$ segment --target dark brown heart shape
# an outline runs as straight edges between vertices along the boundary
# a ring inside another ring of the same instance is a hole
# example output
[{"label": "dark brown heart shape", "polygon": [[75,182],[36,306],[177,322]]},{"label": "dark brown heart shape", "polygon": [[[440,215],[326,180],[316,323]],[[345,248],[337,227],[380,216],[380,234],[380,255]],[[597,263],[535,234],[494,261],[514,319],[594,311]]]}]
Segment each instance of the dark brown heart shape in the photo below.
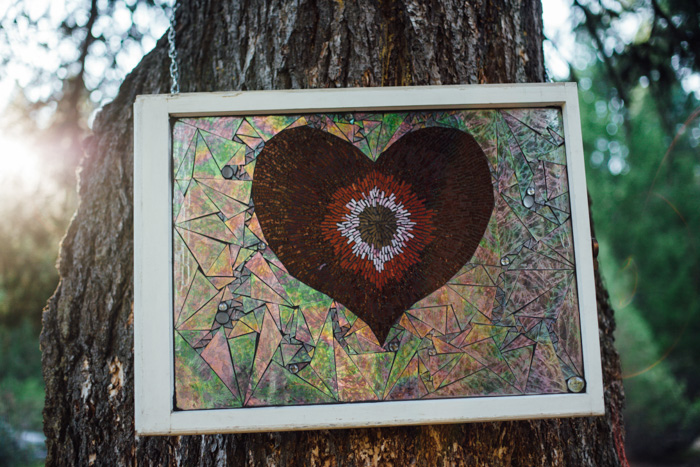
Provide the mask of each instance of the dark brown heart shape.
[{"label": "dark brown heart shape", "polygon": [[292,276],[341,303],[369,325],[380,343],[385,341],[389,330],[405,310],[443,285],[472,257],[484,233],[495,205],[487,157],[472,136],[460,130],[436,127],[417,130],[403,136],[373,162],[351,144],[326,132],[308,127],[299,127],[281,132],[268,141],[257,159],[252,191],[255,208],[265,239]]}]

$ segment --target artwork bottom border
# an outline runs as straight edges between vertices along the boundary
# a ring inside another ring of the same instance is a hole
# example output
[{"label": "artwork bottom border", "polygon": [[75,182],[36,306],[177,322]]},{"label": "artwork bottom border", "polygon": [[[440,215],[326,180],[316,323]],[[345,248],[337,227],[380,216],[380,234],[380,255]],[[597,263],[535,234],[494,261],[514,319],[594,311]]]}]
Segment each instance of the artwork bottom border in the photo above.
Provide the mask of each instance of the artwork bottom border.
[{"label": "artwork bottom border", "polygon": [[153,426],[137,426],[137,434],[162,435],[221,433],[240,433],[355,428],[436,424],[474,423],[488,421],[494,421],[594,416],[604,414],[603,400],[586,393],[571,394],[508,396],[487,396],[433,400],[388,401],[345,404],[328,404],[308,406],[283,406],[250,408],[193,410],[171,412],[169,427],[160,423]]}]

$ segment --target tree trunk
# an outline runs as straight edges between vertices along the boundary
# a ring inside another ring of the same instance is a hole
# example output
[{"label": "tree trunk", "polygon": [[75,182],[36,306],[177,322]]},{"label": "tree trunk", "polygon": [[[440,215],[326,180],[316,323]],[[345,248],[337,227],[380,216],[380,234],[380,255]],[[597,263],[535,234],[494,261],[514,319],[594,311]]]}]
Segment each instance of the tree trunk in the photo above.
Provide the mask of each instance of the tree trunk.
[{"label": "tree trunk", "polygon": [[[625,464],[621,410],[623,401],[618,358],[613,346],[614,319],[605,289],[597,276],[598,304],[607,408],[605,417],[552,420],[278,433],[165,437],[135,437],[133,390],[133,120],[132,105],[137,94],[168,93],[170,83],[167,41],[162,40],[125,81],[116,99],[99,114],[86,147],[80,178],[80,206],[62,245],[60,264],[61,283],[45,311],[41,338],[46,389],[45,427],[49,465],[119,464],[250,465],[612,465]],[[544,81],[540,0],[440,0],[400,2],[361,0],[279,2],[272,0],[236,1],[190,0],[182,2],[177,19],[177,40],[182,92],[266,89]]]}]

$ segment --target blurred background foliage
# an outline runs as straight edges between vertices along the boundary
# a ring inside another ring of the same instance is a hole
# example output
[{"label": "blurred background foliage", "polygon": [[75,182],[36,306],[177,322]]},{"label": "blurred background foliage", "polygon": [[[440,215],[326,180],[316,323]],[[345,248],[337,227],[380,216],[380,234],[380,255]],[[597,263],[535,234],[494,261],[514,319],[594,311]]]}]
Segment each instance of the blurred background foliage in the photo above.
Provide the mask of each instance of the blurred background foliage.
[{"label": "blurred background foliage", "polygon": [[[617,335],[627,396],[626,419],[628,457],[657,465],[676,462],[694,465],[698,461],[697,442],[700,431],[700,371],[695,359],[700,353],[700,122],[700,0],[544,0],[547,64],[551,80],[578,80],[588,181],[597,236],[601,244],[600,265],[617,312]],[[42,451],[36,435],[41,432],[43,396],[38,340],[42,309],[58,282],[55,265],[59,244],[76,206],[76,170],[95,111],[114,97],[123,78],[166,32],[172,0],[7,0],[0,7],[0,143],[5,149],[0,155],[0,216],[7,221],[0,224],[0,401],[0,465],[29,465],[41,462]]]},{"label": "blurred background foliage", "polygon": [[621,355],[627,403],[625,417],[628,456],[633,460],[677,462],[697,465],[700,459],[693,445],[700,434],[700,315],[700,123],[700,5],[699,1],[660,0],[606,1],[574,0],[572,24],[577,44],[570,57],[568,76],[579,84],[588,183],[597,238],[601,244],[600,268],[609,288],[617,319],[617,345]]},{"label": "blurred background foliage", "polygon": [[0,147],[0,217],[5,221],[0,224],[0,385],[0,465],[42,465],[43,455],[42,413],[44,394],[39,343],[42,311],[59,280],[55,267],[59,245],[77,205],[76,172],[82,153],[82,145],[97,110],[114,98],[124,77],[156,43],[167,29],[172,1],[154,0],[0,0]]}]

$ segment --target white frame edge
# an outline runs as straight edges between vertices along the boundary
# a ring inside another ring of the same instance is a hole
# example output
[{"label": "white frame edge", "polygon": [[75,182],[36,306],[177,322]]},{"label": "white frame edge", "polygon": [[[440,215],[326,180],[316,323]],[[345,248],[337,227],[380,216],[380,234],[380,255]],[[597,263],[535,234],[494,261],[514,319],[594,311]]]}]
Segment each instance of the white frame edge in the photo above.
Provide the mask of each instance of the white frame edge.
[{"label": "white frame edge", "polygon": [[[604,414],[603,388],[588,205],[576,83],[545,84],[479,85],[238,92],[138,96],[134,105],[134,270],[135,428],[138,435],[154,435],[274,431],[447,423],[600,415]],[[447,109],[539,107],[555,106],[562,108],[570,195],[586,389],[584,393],[465,398],[206,410],[174,411],[174,346],[172,314],[172,188],[170,152],[171,136],[170,117],[354,111],[358,110],[395,111],[411,109]]]}]

